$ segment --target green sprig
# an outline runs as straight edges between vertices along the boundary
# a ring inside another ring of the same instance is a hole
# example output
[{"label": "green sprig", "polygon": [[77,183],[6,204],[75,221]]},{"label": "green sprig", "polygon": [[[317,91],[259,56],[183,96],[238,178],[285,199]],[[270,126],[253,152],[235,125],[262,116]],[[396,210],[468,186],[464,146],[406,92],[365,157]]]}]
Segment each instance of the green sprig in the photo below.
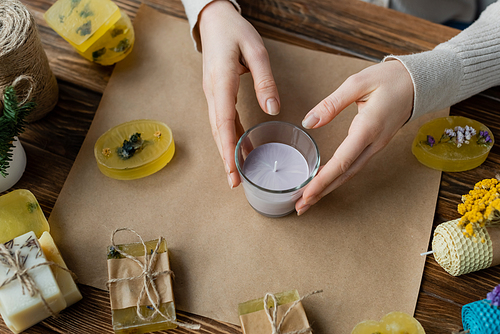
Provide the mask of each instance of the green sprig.
[{"label": "green sprig", "polygon": [[3,114],[0,117],[0,173],[4,178],[8,175],[7,170],[9,166],[9,162],[12,161],[14,137],[19,136],[24,130],[26,123],[25,119],[34,108],[36,104],[32,101],[27,103],[20,107],[19,108],[16,92],[13,86],[8,86],[5,90],[3,102],[4,106]]}]

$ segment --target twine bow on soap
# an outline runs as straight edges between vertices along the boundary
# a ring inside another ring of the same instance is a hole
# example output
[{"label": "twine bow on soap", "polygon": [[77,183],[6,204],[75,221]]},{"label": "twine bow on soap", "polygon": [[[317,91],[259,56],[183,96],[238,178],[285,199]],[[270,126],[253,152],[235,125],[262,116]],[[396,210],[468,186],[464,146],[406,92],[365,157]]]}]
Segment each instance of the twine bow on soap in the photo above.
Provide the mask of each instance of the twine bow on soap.
[{"label": "twine bow on soap", "polygon": [[12,254],[4,244],[0,244],[0,263],[1,263],[12,271],[13,275],[3,281],[0,285],[0,289],[17,279],[19,280],[22,288],[22,294],[25,295],[25,289],[29,294],[31,298],[39,295],[46,309],[51,316],[55,316],[55,314],[52,310],[40,291],[32,277],[29,275],[28,271],[38,267],[47,265],[51,266],[55,266],[68,272],[73,276],[75,275],[66,268],[63,267],[53,262],[49,261],[39,263],[27,268],[24,267],[25,259],[21,255],[20,249],[18,249]]},{"label": "twine bow on soap", "polygon": [[[151,254],[148,253],[146,244],[140,235],[132,229],[128,228],[121,228],[114,230],[111,236],[111,244],[118,253],[136,263],[142,270],[141,274],[137,276],[121,278],[111,279],[106,282],[108,286],[114,283],[140,279],[144,282],[139,296],[137,300],[136,309],[137,316],[144,321],[150,321],[158,314],[160,315],[168,321],[180,327],[191,329],[201,329],[200,325],[181,323],[174,320],[169,316],[163,313],[159,308],[161,302],[161,298],[156,285],[155,280],[158,276],[165,275],[173,275],[172,270],[159,271],[161,272],[155,271],[159,248],[164,238],[160,236],[157,244],[154,250]],[[144,248],[145,259],[145,263],[143,263],[137,258],[119,249],[114,242],[114,237],[116,233],[122,231],[128,231],[134,233],[140,240]],[[154,309],[154,311],[149,317],[145,317],[140,311],[141,301],[144,296],[146,294],[150,303]],[[153,299],[149,286],[152,288],[155,299]]]},{"label": "twine bow on soap", "polygon": [[[312,295],[323,292],[323,290],[317,290],[305,295],[299,299],[294,302],[286,311],[278,325],[277,321],[278,315],[277,317],[278,304],[277,300],[274,294],[267,293],[264,298],[264,309],[272,327],[272,334],[298,334],[311,333],[312,329],[309,327],[302,329],[284,333],[281,332],[281,328],[286,318],[293,308],[300,302],[306,298]],[[273,301],[273,307],[269,308],[268,305],[268,300],[270,297]],[[270,312],[272,308],[272,313]]]}]

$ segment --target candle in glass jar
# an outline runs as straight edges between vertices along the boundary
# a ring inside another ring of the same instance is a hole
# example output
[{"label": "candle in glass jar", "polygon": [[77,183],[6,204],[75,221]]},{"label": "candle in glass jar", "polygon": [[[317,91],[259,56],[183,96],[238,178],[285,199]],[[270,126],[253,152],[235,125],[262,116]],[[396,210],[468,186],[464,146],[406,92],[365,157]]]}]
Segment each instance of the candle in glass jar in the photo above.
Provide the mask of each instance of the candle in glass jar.
[{"label": "candle in glass jar", "polygon": [[308,179],[309,175],[309,170],[307,162],[302,154],[296,149],[288,145],[280,143],[267,143],[258,147],[251,151],[244,163],[243,171],[247,178],[255,184],[261,187],[272,190],[285,190],[293,188],[300,185]]},{"label": "candle in glass jar", "polygon": [[261,214],[270,217],[282,217],[294,211],[296,201],[300,198],[305,187],[317,173],[320,161],[319,151],[315,142],[306,132],[293,124],[273,121],[260,124],[248,130],[239,140],[235,152],[235,159],[247,200],[254,209]]}]

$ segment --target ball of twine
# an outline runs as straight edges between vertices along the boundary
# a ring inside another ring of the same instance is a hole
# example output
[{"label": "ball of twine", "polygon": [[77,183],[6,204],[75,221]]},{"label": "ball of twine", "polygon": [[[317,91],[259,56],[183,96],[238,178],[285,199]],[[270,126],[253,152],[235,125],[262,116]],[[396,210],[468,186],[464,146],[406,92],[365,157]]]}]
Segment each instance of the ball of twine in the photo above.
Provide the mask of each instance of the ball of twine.
[{"label": "ball of twine", "polygon": [[0,91],[11,85],[19,76],[30,76],[33,80],[33,86],[25,80],[17,85],[16,91],[20,101],[24,100],[30,95],[36,103],[36,107],[26,120],[30,122],[40,119],[55,107],[58,97],[58,88],[56,79],[49,66],[48,60],[41,43],[34,18],[23,4],[17,0],[0,0]]}]

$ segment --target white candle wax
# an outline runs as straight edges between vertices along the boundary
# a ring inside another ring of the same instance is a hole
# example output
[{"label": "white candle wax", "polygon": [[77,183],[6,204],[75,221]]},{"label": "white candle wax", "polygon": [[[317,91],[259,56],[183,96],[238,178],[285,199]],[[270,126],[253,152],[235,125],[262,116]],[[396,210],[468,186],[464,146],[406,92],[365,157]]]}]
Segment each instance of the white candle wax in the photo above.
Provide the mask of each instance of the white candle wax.
[{"label": "white candle wax", "polygon": [[[309,167],[307,162],[303,155],[296,149],[291,146],[280,143],[267,143],[253,149],[243,163],[243,173],[247,179],[254,184],[244,181],[243,184],[247,199],[252,207],[262,214],[273,217],[277,217],[285,215],[293,211],[295,206],[295,202],[300,198],[303,189],[299,187],[309,178]],[[257,185],[263,189],[253,186]],[[278,193],[281,191],[286,191],[288,192]]]},{"label": "white candle wax", "polygon": [[263,188],[271,190],[285,190],[294,188],[299,186],[306,181],[309,175],[309,170],[307,162],[303,155],[296,149],[288,145],[280,143],[267,143],[252,150],[244,162],[243,171],[247,178],[255,184]]}]

